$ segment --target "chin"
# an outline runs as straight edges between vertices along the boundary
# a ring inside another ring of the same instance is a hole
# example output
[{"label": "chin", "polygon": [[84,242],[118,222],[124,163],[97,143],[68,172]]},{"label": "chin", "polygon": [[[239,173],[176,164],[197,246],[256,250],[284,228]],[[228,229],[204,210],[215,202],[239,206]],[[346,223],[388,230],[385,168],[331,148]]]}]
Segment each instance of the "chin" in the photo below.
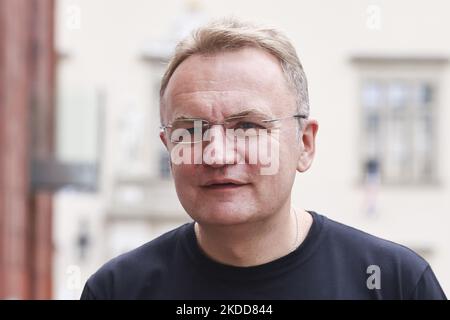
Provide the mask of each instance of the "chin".
[{"label": "chin", "polygon": [[205,206],[198,210],[198,209],[193,211],[193,214],[190,214],[193,220],[194,220],[200,224],[221,225],[231,225],[242,224],[251,221],[254,216],[250,211],[242,207],[236,207],[235,203],[232,208],[227,206],[227,205],[219,204],[216,206]]}]

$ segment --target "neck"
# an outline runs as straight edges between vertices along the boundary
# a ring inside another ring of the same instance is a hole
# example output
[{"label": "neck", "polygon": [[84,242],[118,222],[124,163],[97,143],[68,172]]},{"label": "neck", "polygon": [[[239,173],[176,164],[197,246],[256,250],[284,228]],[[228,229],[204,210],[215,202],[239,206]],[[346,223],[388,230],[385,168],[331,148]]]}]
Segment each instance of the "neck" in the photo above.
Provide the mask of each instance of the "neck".
[{"label": "neck", "polygon": [[312,218],[310,214],[303,210],[294,210],[289,203],[276,213],[270,215],[270,217],[259,221],[237,225],[222,226],[212,225],[207,225],[195,223],[195,232],[199,245],[204,252],[213,259],[224,264],[242,267],[260,265],[274,260],[290,253],[302,243],[312,223]]}]

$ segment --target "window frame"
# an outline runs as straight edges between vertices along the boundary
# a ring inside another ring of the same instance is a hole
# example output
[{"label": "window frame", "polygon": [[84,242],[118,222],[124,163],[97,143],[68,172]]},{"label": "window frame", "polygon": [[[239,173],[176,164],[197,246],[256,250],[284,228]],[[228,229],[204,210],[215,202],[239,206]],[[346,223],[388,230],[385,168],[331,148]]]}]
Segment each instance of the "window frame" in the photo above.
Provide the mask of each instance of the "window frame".
[{"label": "window frame", "polygon": [[[446,63],[448,59],[440,58],[391,58],[369,57],[357,57],[352,59],[357,68],[357,95],[356,112],[359,122],[357,138],[359,168],[358,179],[360,184],[365,185],[367,181],[367,171],[365,167],[368,160],[366,144],[368,138],[366,126],[367,111],[363,103],[363,90],[366,83],[371,82],[381,83],[382,97],[385,101],[381,102],[382,107],[379,113],[379,132],[390,134],[387,127],[393,119],[389,114],[389,106],[387,102],[387,91],[386,87],[388,83],[401,82],[416,86],[428,84],[432,87],[432,99],[429,105],[432,129],[430,145],[430,158],[432,171],[429,178],[422,178],[416,173],[418,160],[416,155],[411,167],[409,178],[395,179],[387,177],[381,172],[378,180],[381,186],[435,186],[440,185],[439,149],[440,143],[440,123],[439,115],[441,106],[440,102],[442,65]],[[420,115],[415,101],[411,102],[412,93],[407,96],[407,115],[409,119],[407,123],[409,152],[418,155],[417,147],[418,143],[413,141],[416,137],[412,134],[416,125],[421,121],[417,119]],[[388,156],[387,143],[382,143],[382,151],[379,167],[381,171]]]}]

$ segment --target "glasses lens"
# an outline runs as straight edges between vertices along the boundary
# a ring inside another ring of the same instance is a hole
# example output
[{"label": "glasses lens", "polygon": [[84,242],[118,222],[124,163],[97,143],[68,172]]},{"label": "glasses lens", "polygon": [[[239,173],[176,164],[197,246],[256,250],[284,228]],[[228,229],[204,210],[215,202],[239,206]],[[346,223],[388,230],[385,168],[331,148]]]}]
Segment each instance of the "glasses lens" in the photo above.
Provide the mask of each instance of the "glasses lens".
[{"label": "glasses lens", "polygon": [[230,118],[226,120],[226,124],[228,129],[240,129],[244,130],[257,129],[270,129],[272,125],[271,123],[266,122],[266,118],[262,116],[244,116],[242,117],[236,117]]},{"label": "glasses lens", "polygon": [[240,138],[247,137],[257,136],[263,133],[267,133],[267,130],[269,130],[273,127],[272,123],[266,121],[266,117],[260,116],[248,116],[236,117],[230,118],[226,120],[226,125],[227,129],[231,129],[236,137]]},{"label": "glasses lens", "polygon": [[177,120],[173,122],[171,127],[170,134],[170,138],[173,143],[191,143],[201,141],[202,139],[204,129],[207,127],[207,122],[203,120],[180,119],[182,120]]}]

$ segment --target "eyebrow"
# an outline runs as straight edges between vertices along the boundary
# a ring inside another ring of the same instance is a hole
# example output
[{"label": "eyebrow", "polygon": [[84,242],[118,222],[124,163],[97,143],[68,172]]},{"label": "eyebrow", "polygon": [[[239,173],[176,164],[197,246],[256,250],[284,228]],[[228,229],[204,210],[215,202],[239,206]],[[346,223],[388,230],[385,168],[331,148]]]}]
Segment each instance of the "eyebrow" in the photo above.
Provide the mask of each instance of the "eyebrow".
[{"label": "eyebrow", "polygon": [[172,120],[174,121],[178,120],[191,119],[198,119],[200,118],[190,116],[186,116],[183,115],[179,116]]},{"label": "eyebrow", "polygon": [[[250,115],[258,115],[266,117],[269,119],[273,117],[272,116],[265,113],[260,110],[255,108],[251,108],[234,114],[229,115],[231,116],[226,117],[226,119]],[[181,116],[177,116],[173,121],[179,120],[194,119],[202,119],[201,117],[189,116],[183,115],[179,115]]]},{"label": "eyebrow", "polygon": [[253,115],[259,115],[264,116],[270,118],[273,116],[268,115],[265,113],[259,110],[260,109],[254,109],[254,108],[252,109],[244,110],[244,111],[234,114],[230,115],[228,118],[238,117],[242,116]]}]

